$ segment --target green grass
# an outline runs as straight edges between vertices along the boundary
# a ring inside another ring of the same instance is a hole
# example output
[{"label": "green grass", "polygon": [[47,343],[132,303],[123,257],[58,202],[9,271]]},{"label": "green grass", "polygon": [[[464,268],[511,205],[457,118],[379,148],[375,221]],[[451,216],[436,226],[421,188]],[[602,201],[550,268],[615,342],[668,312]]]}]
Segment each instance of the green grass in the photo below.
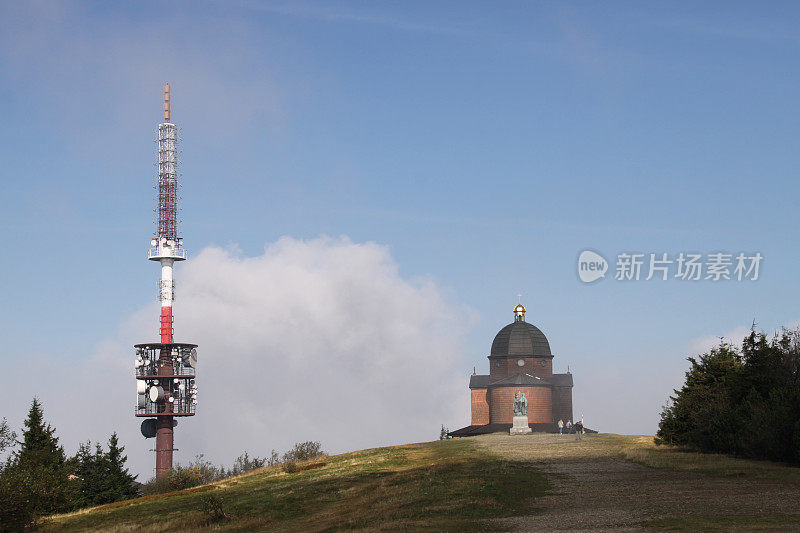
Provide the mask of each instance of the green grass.
[{"label": "green grass", "polygon": [[[42,525],[45,531],[103,530],[108,531],[164,531],[210,529],[229,531],[283,531],[288,530],[321,531],[344,529],[417,529],[473,531],[490,529],[484,519],[533,513],[532,503],[549,489],[545,478],[526,463],[507,460],[481,452],[469,440],[455,440],[367,450],[297,464],[324,463],[320,466],[288,474],[274,467],[205,486],[163,495],[150,496],[50,518]],[[213,518],[212,507],[221,508],[227,518]]]}]

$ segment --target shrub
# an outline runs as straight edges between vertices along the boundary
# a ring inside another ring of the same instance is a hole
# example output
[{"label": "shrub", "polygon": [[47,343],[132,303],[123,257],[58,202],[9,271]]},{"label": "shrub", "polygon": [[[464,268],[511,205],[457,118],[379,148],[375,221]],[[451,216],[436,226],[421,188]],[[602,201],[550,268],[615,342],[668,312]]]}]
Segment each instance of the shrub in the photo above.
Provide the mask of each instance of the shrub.
[{"label": "shrub", "polygon": [[279,453],[275,450],[273,449],[269,458],[267,461],[267,466],[274,466],[280,463],[280,457]]},{"label": "shrub", "polygon": [[0,479],[0,532],[21,531],[35,520],[34,497],[30,490],[30,480],[27,473],[18,469],[6,469]]},{"label": "shrub", "polygon": [[210,462],[203,459],[203,455],[199,454],[189,465],[185,467],[178,464],[172,469],[168,475],[160,478],[153,478],[141,486],[143,493],[147,495],[152,494],[158,494],[185,489],[209,483],[215,481],[224,477],[224,469],[213,466]]},{"label": "shrub", "polygon": [[158,479],[152,478],[141,486],[144,495],[159,494],[186,489],[220,480],[229,477],[246,473],[267,466],[275,466],[281,464],[283,471],[290,473],[295,472],[299,469],[296,462],[308,460],[324,455],[319,442],[309,441],[297,444],[281,458],[277,451],[273,450],[268,458],[263,458],[256,456],[251,457],[246,451],[236,459],[230,469],[215,466],[204,458],[203,454],[197,455],[194,460],[186,466],[176,464],[167,476]]},{"label": "shrub", "polygon": [[215,494],[204,494],[201,499],[201,510],[205,516],[207,523],[214,523],[229,519],[229,515],[226,511],[224,502],[222,498]]},{"label": "shrub", "polygon": [[63,468],[55,470],[42,465],[28,465],[24,467],[14,464],[6,466],[0,478],[0,531],[20,531],[26,526],[32,524],[38,517],[58,512],[65,512],[73,508],[72,502],[75,498],[76,486],[75,481],[67,479]]},{"label": "shrub", "polygon": [[172,491],[169,476],[159,478],[152,478],[141,485],[140,489],[142,494],[145,495],[161,494]]},{"label": "shrub", "polygon": [[[247,452],[245,452],[236,459],[232,468],[226,472],[226,476],[235,476],[250,472],[263,467],[267,465],[269,459],[255,456],[251,458]],[[277,455],[277,451],[272,453]]]},{"label": "shrub", "polygon": [[321,443],[314,441],[307,441],[302,443],[296,443],[292,449],[284,454],[283,459],[284,462],[293,462],[311,459],[321,456],[325,454],[321,449]]}]

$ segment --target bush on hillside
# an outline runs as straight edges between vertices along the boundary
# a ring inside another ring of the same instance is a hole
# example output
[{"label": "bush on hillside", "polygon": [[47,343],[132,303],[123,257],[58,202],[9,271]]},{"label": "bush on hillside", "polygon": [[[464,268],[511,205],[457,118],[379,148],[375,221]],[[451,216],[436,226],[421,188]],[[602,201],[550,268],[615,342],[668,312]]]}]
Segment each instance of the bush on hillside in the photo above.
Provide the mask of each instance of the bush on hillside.
[{"label": "bush on hillside", "polygon": [[224,500],[219,496],[215,494],[204,494],[201,499],[201,510],[205,516],[207,525],[208,524],[216,523],[230,518],[229,514],[226,510],[226,506]]},{"label": "bush on hillside", "polygon": [[216,467],[209,461],[205,460],[203,454],[199,454],[187,466],[183,466],[178,463],[170,470],[169,474],[160,478],[153,478],[141,486],[144,494],[158,494],[185,489],[213,482],[226,477],[226,470],[222,467]]},{"label": "bush on hillside", "polygon": [[284,454],[283,459],[284,462],[294,462],[312,459],[326,454],[321,449],[321,443],[314,441],[307,441],[300,443],[296,443],[292,449]]},{"label": "bush on hillside", "polygon": [[309,442],[298,443],[289,451],[283,454],[282,461],[278,452],[273,450],[268,458],[251,456],[246,451],[236,459],[232,467],[228,469],[223,466],[216,467],[201,454],[186,466],[176,464],[167,476],[158,479],[153,478],[142,485],[142,491],[144,495],[158,494],[191,488],[234,476],[244,474],[263,467],[281,465],[283,470],[288,472],[287,468],[297,470],[296,462],[315,458],[324,455],[319,442]]},{"label": "bush on hillside", "polygon": [[[261,458],[256,456],[250,457],[247,451],[245,452],[235,460],[232,468],[226,472],[227,477],[235,476],[247,473],[266,466],[268,465],[269,459],[265,458]],[[273,450],[273,454],[277,456],[277,452]]]}]

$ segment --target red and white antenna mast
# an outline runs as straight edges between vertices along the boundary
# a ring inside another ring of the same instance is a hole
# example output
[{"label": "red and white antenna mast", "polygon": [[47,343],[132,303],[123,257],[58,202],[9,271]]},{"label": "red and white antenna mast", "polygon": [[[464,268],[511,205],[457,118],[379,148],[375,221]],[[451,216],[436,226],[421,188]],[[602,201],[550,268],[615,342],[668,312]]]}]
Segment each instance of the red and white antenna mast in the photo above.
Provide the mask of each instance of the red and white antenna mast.
[{"label": "red and white antenna mast", "polygon": [[185,252],[182,247],[182,239],[178,238],[177,228],[178,152],[177,147],[178,141],[177,126],[171,122],[171,113],[170,86],[167,82],[164,87],[164,122],[158,125],[157,142],[157,154],[158,176],[157,184],[158,196],[157,214],[158,212],[157,231],[149,255],[150,260],[159,261],[161,265],[161,279],[159,285],[159,298],[161,302],[160,335],[161,343],[171,343],[173,339],[173,322],[172,307],[174,296],[173,266],[175,261],[185,260]]},{"label": "red and white antenna mast", "polygon": [[177,230],[178,168],[178,140],[177,127],[171,120],[171,102],[170,87],[168,83],[164,86],[164,121],[157,126],[157,164],[158,168],[157,185],[157,229],[149,251],[149,259],[161,263],[161,277],[158,283],[158,297],[161,303],[159,324],[160,342],[136,345],[137,417],[146,417],[142,424],[142,434],[148,438],[156,437],[156,478],[167,475],[172,467],[174,438],[174,428],[177,424],[175,417],[194,415],[197,402],[197,388],[195,384],[196,344],[175,343],[173,337],[173,304],[175,292],[173,269],[175,262],[185,260],[186,256]]}]

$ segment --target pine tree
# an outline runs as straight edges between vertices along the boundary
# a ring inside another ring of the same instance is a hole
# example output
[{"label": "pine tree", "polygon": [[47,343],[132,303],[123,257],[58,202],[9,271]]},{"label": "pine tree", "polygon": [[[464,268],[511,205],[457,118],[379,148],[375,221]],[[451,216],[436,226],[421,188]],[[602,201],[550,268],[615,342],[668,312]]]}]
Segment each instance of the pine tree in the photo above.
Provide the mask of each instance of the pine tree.
[{"label": "pine tree", "polygon": [[98,500],[97,496],[100,489],[99,485],[102,478],[102,473],[98,467],[98,458],[103,456],[102,450],[98,448],[93,454],[92,450],[91,441],[85,443],[81,443],[75,456],[70,459],[71,466],[71,470],[76,477],[79,485],[75,501],[77,507],[86,507],[98,504]]},{"label": "pine tree", "polygon": [[77,453],[70,461],[72,465],[72,469],[79,482],[79,496],[76,502],[79,507],[85,507],[105,504],[135,497],[138,491],[134,485],[136,476],[130,475],[125,465],[127,457],[123,455],[124,447],[120,446],[117,436],[114,432],[109,440],[109,449],[106,453],[100,444],[95,444],[94,453],[90,442],[81,444]]},{"label": "pine tree", "polygon": [[36,467],[45,467],[51,469],[56,469],[64,466],[66,459],[63,448],[58,445],[58,439],[55,435],[55,429],[43,421],[43,412],[40,402],[34,397],[28,416],[24,423],[25,429],[22,433],[22,440],[17,442],[20,446],[20,450],[14,453],[14,463],[21,468]]},{"label": "pine tree", "polygon": [[43,411],[38,399],[34,398],[26,420],[21,440],[16,442],[20,447],[9,460],[0,477],[0,524],[11,529],[19,529],[38,516],[70,510],[74,506],[75,484],[69,480],[69,468],[63,449],[58,443],[54,428],[44,422]]},{"label": "pine tree", "polygon": [[104,479],[102,485],[103,489],[101,493],[101,498],[107,502],[112,502],[135,497],[138,491],[134,485],[136,477],[131,475],[125,465],[128,457],[123,455],[124,447],[119,445],[117,434],[113,432],[108,442],[109,450],[103,457],[101,462],[103,467]]}]

